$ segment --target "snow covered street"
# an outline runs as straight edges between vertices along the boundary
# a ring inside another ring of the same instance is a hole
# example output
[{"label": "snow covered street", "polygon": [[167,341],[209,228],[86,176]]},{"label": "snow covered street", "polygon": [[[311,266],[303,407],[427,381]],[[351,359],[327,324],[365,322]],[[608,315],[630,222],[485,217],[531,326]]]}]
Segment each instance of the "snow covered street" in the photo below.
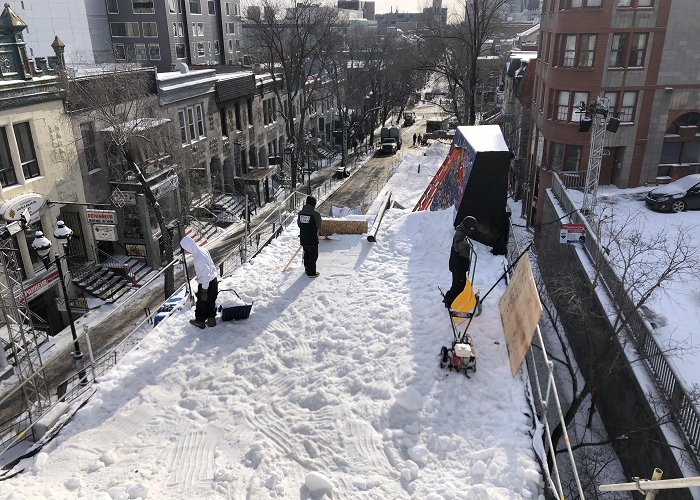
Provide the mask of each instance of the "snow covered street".
[{"label": "snow covered street", "polygon": [[[358,235],[336,235],[319,243],[319,279],[305,277],[300,252],[286,274],[281,269],[298,248],[297,232],[292,228],[219,286],[221,290],[233,288],[248,302],[255,301],[249,319],[200,330],[187,323],[193,314],[188,306],[160,324],[100,382],[92,399],[39,455],[21,463],[27,471],[0,484],[1,498],[318,498],[394,498],[535,499],[540,497],[541,474],[532,449],[530,410],[521,374],[512,379],[497,302],[506,285],[500,283],[470,327],[478,357],[477,370],[470,378],[439,369],[439,349],[453,339],[449,319],[436,286],[449,287],[448,259],[454,211],[411,213],[412,205],[427,184],[426,171],[434,174],[444,156],[406,157],[389,184],[406,208],[387,211],[376,244]],[[474,287],[486,292],[503,272],[504,258],[475,242],[479,258]],[[219,303],[235,299],[233,292],[221,292]],[[425,173],[414,175],[418,161]]]}]

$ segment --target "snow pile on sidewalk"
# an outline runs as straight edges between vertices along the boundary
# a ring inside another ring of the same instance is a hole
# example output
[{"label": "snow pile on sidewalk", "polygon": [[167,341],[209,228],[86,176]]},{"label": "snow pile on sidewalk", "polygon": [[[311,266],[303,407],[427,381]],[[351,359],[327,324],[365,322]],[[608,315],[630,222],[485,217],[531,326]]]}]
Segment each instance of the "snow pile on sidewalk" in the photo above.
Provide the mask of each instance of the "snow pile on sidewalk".
[{"label": "snow pile on sidewalk", "polygon": [[[502,284],[486,300],[483,313],[470,326],[478,358],[478,370],[471,379],[439,369],[439,347],[452,341],[452,331],[436,285],[449,286],[448,261],[453,211],[412,213],[394,208],[386,213],[377,244],[353,234],[320,241],[319,278],[308,279],[298,255],[287,274],[280,271],[299,244],[295,231],[289,231],[221,285],[220,289],[235,288],[244,299],[256,299],[249,319],[200,330],[188,324],[193,311],[185,309],[159,325],[101,381],[93,398],[39,455],[22,463],[25,473],[0,483],[0,495],[14,498],[318,498],[391,498],[538,499],[541,477],[531,448],[529,408],[522,379],[511,377],[498,309]],[[476,287],[486,291],[502,273],[503,261],[477,242],[479,254]]]}]

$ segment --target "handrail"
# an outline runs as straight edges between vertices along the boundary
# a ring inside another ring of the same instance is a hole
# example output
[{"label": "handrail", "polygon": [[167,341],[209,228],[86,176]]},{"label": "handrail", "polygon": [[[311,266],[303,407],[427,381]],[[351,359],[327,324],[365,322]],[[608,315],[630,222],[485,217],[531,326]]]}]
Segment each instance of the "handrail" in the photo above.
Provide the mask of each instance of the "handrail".
[{"label": "handrail", "polygon": [[669,361],[656,340],[652,327],[635,306],[618,274],[608,259],[606,253],[588,222],[566,192],[566,188],[557,174],[552,172],[552,191],[564,210],[571,215],[571,220],[585,225],[586,235],[584,247],[589,258],[594,262],[600,263],[600,273],[604,288],[626,323],[625,327],[649,370],[656,385],[674,417],[674,422],[688,448],[696,466],[700,467],[700,412],[693,402],[693,398],[688,394],[676,369]]}]

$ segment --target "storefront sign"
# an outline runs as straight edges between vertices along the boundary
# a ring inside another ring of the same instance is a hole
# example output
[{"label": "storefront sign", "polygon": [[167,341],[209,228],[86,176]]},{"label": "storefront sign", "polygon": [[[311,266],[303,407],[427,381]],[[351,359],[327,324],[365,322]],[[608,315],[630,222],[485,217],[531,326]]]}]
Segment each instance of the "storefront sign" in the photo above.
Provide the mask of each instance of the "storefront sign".
[{"label": "storefront sign", "polygon": [[[35,280],[24,285],[25,299],[30,300],[39,295],[52,286],[59,280],[59,274],[58,270],[55,270]],[[20,304],[24,304],[23,298],[21,295],[16,298]]]},{"label": "storefront sign", "polygon": [[177,175],[172,175],[166,179],[155,186],[151,188],[154,195],[157,200],[169,192],[173,191],[177,188],[179,184],[179,180]]},{"label": "storefront sign", "polygon": [[[84,314],[88,312],[89,308],[86,298],[79,297],[74,299],[69,300],[69,304],[72,312]],[[63,298],[55,298],[57,309],[62,312],[67,312],[65,301]]]},{"label": "storefront sign", "polygon": [[28,223],[35,222],[38,218],[39,212],[45,202],[44,198],[40,195],[35,193],[30,193],[15,197],[0,206],[0,216],[6,221],[10,222],[20,220],[21,214],[27,210],[29,211],[30,217]]},{"label": "storefront sign", "polygon": [[89,224],[116,224],[117,220],[116,211],[110,210],[103,210],[88,209],[86,212],[86,219]]},{"label": "storefront sign", "polygon": [[95,240],[100,241],[118,241],[118,237],[117,230],[115,225],[105,224],[93,224],[93,231]]},{"label": "storefront sign", "polygon": [[136,191],[124,191],[119,189],[115,189],[112,193],[111,200],[116,206],[121,207],[125,205],[136,205],[137,203]]},{"label": "storefront sign", "polygon": [[584,224],[562,224],[560,231],[560,243],[578,243],[582,244],[585,243],[585,228]]}]

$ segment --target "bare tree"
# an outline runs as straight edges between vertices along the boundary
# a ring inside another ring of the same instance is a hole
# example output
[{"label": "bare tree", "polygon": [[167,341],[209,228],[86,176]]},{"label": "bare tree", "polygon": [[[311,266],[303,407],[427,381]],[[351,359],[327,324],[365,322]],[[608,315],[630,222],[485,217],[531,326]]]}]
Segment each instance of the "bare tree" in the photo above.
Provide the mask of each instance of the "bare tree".
[{"label": "bare tree", "polygon": [[487,40],[493,37],[503,17],[504,10],[509,4],[509,0],[463,0],[464,16],[459,23],[442,26],[430,25],[420,33],[424,43],[420,47],[419,55],[424,69],[431,69],[446,78],[449,96],[455,102],[455,113],[459,122],[473,125],[476,120],[476,93],[482,77],[478,63],[479,57],[483,55]]},{"label": "bare tree", "polygon": [[[595,288],[601,285],[608,263],[602,261],[602,255],[592,265],[592,282],[587,284],[568,272],[558,272],[545,277],[547,294],[558,306],[544,300],[542,304],[555,333],[560,354],[550,357],[564,369],[570,386],[566,392],[571,394],[571,401],[563,410],[565,424],[570,436],[572,449],[576,451],[626,440],[671,421],[669,411],[658,411],[656,421],[642,421],[615,436],[598,436],[588,431],[595,408],[596,392],[611,374],[628,364],[646,360],[643,353],[638,351],[638,359],[620,359],[627,344],[636,345],[635,332],[631,330],[632,314],[644,314],[653,295],[667,288],[671,282],[700,274],[700,257],[685,228],[672,233],[665,228],[654,233],[635,228],[634,215],[615,221],[614,214],[605,214],[605,210],[596,225],[599,238],[610,262],[617,273],[619,286],[612,289],[616,306],[613,316],[596,313]],[[558,312],[579,326],[575,340],[584,356],[579,356],[575,362],[571,350],[572,338],[565,335]],[[680,343],[662,345],[664,356],[682,353],[687,354],[688,346]],[[552,441],[556,448],[563,437],[563,428],[559,423],[552,432]],[[583,466],[591,469],[587,472],[594,475],[601,469],[593,462]],[[547,261],[540,258],[540,267],[546,276]],[[689,397],[697,399],[696,391],[691,391]],[[561,453],[566,451],[563,446],[554,451]]]},{"label": "bare tree", "polygon": [[291,171],[291,188],[296,187],[298,169],[302,166],[307,147],[305,123],[316,102],[332,96],[327,85],[330,63],[342,46],[343,22],[337,9],[315,3],[310,0],[290,1],[263,0],[259,5],[249,7],[246,28],[251,37],[244,41],[263,69],[271,74],[274,81],[284,85],[275,85],[278,111],[286,121],[287,142],[296,145],[292,154]]},{"label": "bare tree", "polygon": [[[77,76],[63,75],[65,84],[67,106],[72,112],[81,114],[100,124],[106,152],[106,165],[110,180],[118,182],[133,179],[139,183],[158,224],[162,238],[165,262],[173,261],[173,249],[172,236],[168,229],[165,210],[159,202],[149,180],[152,175],[165,169],[175,169],[181,158],[174,158],[172,144],[178,143],[178,131],[163,109],[159,107],[155,89],[155,74],[153,70],[120,66],[103,67],[91,75]],[[165,273],[164,295],[167,299],[174,291],[174,271],[172,265]],[[180,148],[174,149],[181,155]]]}]

